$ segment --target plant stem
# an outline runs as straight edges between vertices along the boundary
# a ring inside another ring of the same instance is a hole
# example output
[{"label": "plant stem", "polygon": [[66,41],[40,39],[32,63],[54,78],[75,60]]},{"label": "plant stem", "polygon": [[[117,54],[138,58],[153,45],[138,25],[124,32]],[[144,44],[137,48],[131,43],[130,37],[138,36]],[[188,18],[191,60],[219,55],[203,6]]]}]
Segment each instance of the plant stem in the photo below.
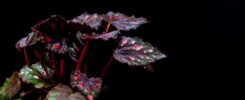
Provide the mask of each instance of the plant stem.
[{"label": "plant stem", "polygon": [[147,65],[147,70],[151,72],[154,72],[155,71],[152,65],[150,64]]},{"label": "plant stem", "polygon": [[87,64],[85,62],[84,66],[85,64],[84,69],[84,73],[87,74]]},{"label": "plant stem", "polygon": [[114,58],[113,55],[112,55],[104,68],[101,74],[100,73],[100,78],[104,78],[103,77],[107,71],[112,62]]},{"label": "plant stem", "polygon": [[[81,54],[80,55],[76,68],[76,70],[80,70],[83,63],[83,60],[85,56],[88,45],[90,42],[90,40],[87,40],[85,44]],[[110,25],[111,25],[110,21],[107,26],[105,34],[106,33],[108,33]],[[86,67],[85,70],[87,69]]]},{"label": "plant stem", "polygon": [[31,93],[36,90],[38,89],[35,88],[33,89],[28,91],[20,94],[21,97],[23,97],[30,94]]},{"label": "plant stem", "polygon": [[105,33],[108,33],[111,23],[109,22],[107,25]]},{"label": "plant stem", "polygon": [[60,77],[58,71],[59,73],[57,66],[56,65],[56,61],[54,55],[55,57],[54,53],[52,53],[51,58],[52,66],[54,67],[55,73],[57,77],[59,82],[60,82]]},{"label": "plant stem", "polygon": [[[111,57],[104,68],[101,74],[100,73],[100,78],[104,78],[103,77],[107,71],[112,62],[114,57],[113,58],[113,54]],[[106,33],[108,33],[111,23],[109,22],[107,26],[105,34]]]},{"label": "plant stem", "polygon": [[37,89],[39,88],[35,88],[33,89],[32,89],[26,92],[20,94],[20,97],[24,97],[30,94],[34,91],[36,90],[40,90],[46,93],[48,93],[48,90],[47,90],[43,88]]},{"label": "plant stem", "polygon": [[33,50],[38,59],[41,60],[42,58],[40,52],[37,50],[35,49]]},{"label": "plant stem", "polygon": [[64,69],[65,64],[64,59],[61,59],[60,62],[60,78],[63,78],[64,74],[64,71],[65,67]]},{"label": "plant stem", "polygon": [[42,91],[44,91],[42,92],[48,93],[49,91],[43,88],[38,89]]},{"label": "plant stem", "polygon": [[80,70],[81,68],[81,66],[83,62],[83,60],[85,56],[88,45],[90,42],[90,40],[87,40],[85,44],[81,54],[80,55],[76,68],[76,70]]},{"label": "plant stem", "polygon": [[31,65],[28,54],[25,46],[24,50],[24,54],[27,67],[28,66],[30,66]]}]

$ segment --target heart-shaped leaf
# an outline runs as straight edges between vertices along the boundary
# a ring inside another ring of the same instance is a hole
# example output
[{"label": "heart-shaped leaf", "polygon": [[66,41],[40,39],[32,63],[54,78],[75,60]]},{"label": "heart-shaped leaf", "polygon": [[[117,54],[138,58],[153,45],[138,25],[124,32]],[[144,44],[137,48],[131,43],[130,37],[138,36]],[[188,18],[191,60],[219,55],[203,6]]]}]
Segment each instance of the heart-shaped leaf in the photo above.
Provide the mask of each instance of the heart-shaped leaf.
[{"label": "heart-shaped leaf", "polygon": [[127,16],[121,13],[108,12],[106,15],[103,15],[103,19],[107,21],[108,22],[110,22],[113,26],[117,28],[117,30],[122,30],[129,31],[129,30],[138,28],[141,24],[143,24],[147,23],[147,20],[145,18],[139,17],[141,18],[137,18],[134,16]]},{"label": "heart-shaped leaf", "polygon": [[92,35],[87,34],[83,34],[79,32],[77,33],[77,37],[82,39],[85,40],[89,38],[90,39],[100,39],[106,41],[108,41],[111,37],[113,39],[117,38],[117,36],[119,33],[119,31],[111,31],[113,32],[99,34],[95,33],[92,33]]},{"label": "heart-shaped leaf", "polygon": [[38,33],[36,32],[31,32],[28,34],[29,35],[25,37],[20,39],[16,44],[16,48],[19,50],[23,49],[22,48],[35,44],[38,40],[39,42],[40,37],[38,37]]},{"label": "heart-shaped leaf", "polygon": [[15,95],[20,89],[21,85],[20,79],[18,75],[18,72],[13,72],[12,76],[10,78],[6,78],[6,79],[2,87],[0,87],[0,100],[8,100],[12,99]]},{"label": "heart-shaped leaf", "polygon": [[166,55],[165,55],[158,50],[157,48],[153,47],[150,43],[146,42],[143,42],[142,39],[135,37],[136,38],[127,37],[123,36],[119,44],[119,47],[115,50],[113,55],[115,59],[122,63],[126,63],[131,66],[142,66],[146,65],[155,61],[166,57]]},{"label": "heart-shaped leaf", "polygon": [[79,93],[78,92],[74,93],[73,92],[71,88],[67,86],[62,84],[58,84],[58,85],[52,88],[48,93],[45,98],[45,100],[86,100],[84,96],[83,96]]},{"label": "heart-shaped leaf", "polygon": [[54,82],[52,78],[53,78],[54,72],[54,70],[46,66],[41,65],[41,63],[39,62],[35,64],[33,64],[30,66],[25,65],[21,70],[20,69],[19,75],[24,82],[30,83],[34,85],[36,89],[37,88],[46,88],[52,86]]},{"label": "heart-shaped leaf", "polygon": [[93,78],[93,77],[88,79],[87,75],[83,73],[82,74],[80,70],[76,70],[73,72],[72,73],[70,78],[71,86],[74,88],[80,91],[90,100],[92,100],[92,99],[97,97],[100,91],[102,86],[102,82],[101,78]]},{"label": "heart-shaped leaf", "polygon": [[92,14],[85,13],[81,15],[71,20],[71,21],[76,23],[85,24],[91,27],[92,28],[96,28],[94,29],[98,30],[98,28],[101,24],[102,18],[100,15],[96,14],[90,15]]}]

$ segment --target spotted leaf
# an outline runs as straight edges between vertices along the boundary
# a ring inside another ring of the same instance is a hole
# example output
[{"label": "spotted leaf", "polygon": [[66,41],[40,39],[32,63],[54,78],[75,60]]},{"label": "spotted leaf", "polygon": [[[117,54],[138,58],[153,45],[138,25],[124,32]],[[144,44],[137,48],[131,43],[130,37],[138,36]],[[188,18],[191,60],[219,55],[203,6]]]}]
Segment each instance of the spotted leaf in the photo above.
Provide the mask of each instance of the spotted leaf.
[{"label": "spotted leaf", "polygon": [[71,20],[71,21],[76,23],[85,24],[91,27],[91,28],[95,28],[97,30],[100,25],[101,25],[102,17],[101,16],[97,14],[92,14],[94,15],[91,14],[85,13],[81,15]]},{"label": "spotted leaf", "polygon": [[118,34],[119,34],[119,31],[111,31],[113,32],[99,34],[95,33],[92,33],[92,35],[87,34],[83,34],[79,32],[77,33],[77,37],[83,39],[83,40],[88,39],[100,39],[106,41],[107,41],[112,38],[112,39],[116,39]]},{"label": "spotted leaf", "polygon": [[106,41],[110,39],[110,38],[114,39],[118,37],[117,36],[119,32],[120,31],[111,31],[113,32],[99,34],[94,33],[93,32],[92,37],[94,37],[94,39],[101,39]]},{"label": "spotted leaf", "polygon": [[54,83],[53,79],[54,71],[54,70],[46,66],[41,65],[41,63],[39,62],[35,64],[33,64],[30,66],[25,65],[20,71],[19,74],[20,78],[21,76],[22,81],[32,84],[36,87],[34,88],[46,88],[52,86]]},{"label": "spotted leaf", "polygon": [[78,55],[80,49],[77,45],[77,44],[73,42],[74,43],[70,43],[72,44],[68,46],[68,54],[72,60],[77,61],[78,61],[78,57],[79,53]]},{"label": "spotted leaf", "polygon": [[141,18],[137,18],[134,16],[127,16],[121,13],[108,12],[106,15],[103,15],[103,19],[110,23],[116,28],[118,29],[116,30],[122,30],[129,31],[129,30],[138,28],[141,24],[143,24],[147,23],[147,20],[145,18],[139,17]]},{"label": "spotted leaf", "polygon": [[59,54],[63,54],[67,52],[68,52],[68,48],[66,44],[62,44],[58,42],[56,43],[47,43],[46,48],[51,51]]},{"label": "spotted leaf", "polygon": [[87,98],[87,99],[92,100],[97,97],[101,89],[102,83],[102,82],[101,78],[93,78],[93,77],[88,79],[87,75],[78,70],[74,70],[76,71],[72,72],[70,79],[71,86],[76,89],[82,92]]},{"label": "spotted leaf", "polygon": [[141,66],[148,65],[150,63],[155,62],[155,61],[166,57],[166,55],[165,55],[158,50],[157,48],[153,47],[150,43],[146,42],[143,42],[142,39],[135,37],[136,38],[127,37],[123,36],[119,44],[119,47],[115,50],[113,55],[115,59],[122,63],[125,63],[131,66]]}]

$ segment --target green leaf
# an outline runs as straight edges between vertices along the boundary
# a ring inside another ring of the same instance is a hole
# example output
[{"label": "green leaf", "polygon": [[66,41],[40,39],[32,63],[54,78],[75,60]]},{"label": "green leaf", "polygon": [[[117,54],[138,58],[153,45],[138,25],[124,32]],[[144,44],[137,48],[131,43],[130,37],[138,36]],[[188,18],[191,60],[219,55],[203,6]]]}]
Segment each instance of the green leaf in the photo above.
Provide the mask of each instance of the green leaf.
[{"label": "green leaf", "polygon": [[45,98],[45,100],[86,100],[84,96],[83,97],[80,93],[76,92],[74,94],[71,88],[67,86],[62,84],[58,84],[58,85],[52,88],[48,93]]},{"label": "green leaf", "polygon": [[52,86],[54,82],[53,78],[52,80],[54,74],[54,70],[46,66],[41,65],[41,63],[39,62],[35,64],[33,64],[30,66],[25,65],[21,70],[20,69],[19,75],[23,81],[34,85],[36,89],[37,88],[46,88]]},{"label": "green leaf", "polygon": [[20,89],[21,85],[20,79],[18,75],[18,72],[14,72],[10,78],[6,78],[6,79],[3,85],[0,89],[0,100],[7,100],[12,99],[15,95]]},{"label": "green leaf", "polygon": [[150,43],[146,42],[145,43],[142,39],[135,37],[136,38],[127,37],[123,36],[119,44],[119,47],[115,50],[113,55],[115,59],[122,63],[125,63],[131,66],[143,66],[148,65],[148,64],[156,61],[157,60],[164,58],[166,58],[166,55],[165,55],[158,50],[157,48],[153,47]]}]

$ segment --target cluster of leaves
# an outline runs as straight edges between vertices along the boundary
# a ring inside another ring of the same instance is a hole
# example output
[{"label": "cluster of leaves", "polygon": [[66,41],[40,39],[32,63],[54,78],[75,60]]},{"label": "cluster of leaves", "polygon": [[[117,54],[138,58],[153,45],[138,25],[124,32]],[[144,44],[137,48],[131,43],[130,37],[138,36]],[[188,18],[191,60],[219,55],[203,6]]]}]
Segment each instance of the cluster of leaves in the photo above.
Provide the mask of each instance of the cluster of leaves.
[{"label": "cluster of leaves", "polygon": [[[130,66],[145,66],[158,60],[167,57],[157,49],[150,44],[137,37],[127,37],[122,35],[123,33],[136,28],[143,24],[148,22],[144,17],[137,18],[134,16],[127,16],[121,13],[107,12],[109,13],[101,15],[97,14],[91,14],[85,13],[71,20],[67,20],[63,17],[58,15],[54,15],[32,27],[32,31],[25,37],[20,39],[16,44],[16,48],[20,51],[24,50],[30,47],[35,50],[40,61],[36,63],[31,64],[27,63],[19,72],[14,72],[12,76],[6,79],[3,85],[0,89],[0,99],[3,100],[18,98],[21,99],[26,95],[15,96],[20,91],[21,87],[21,83],[26,83],[31,85],[37,89],[45,89],[49,90],[46,96],[41,98],[48,100],[92,100],[97,97],[100,92],[102,85],[102,77],[93,78],[88,78],[86,74],[81,72],[80,67],[78,67],[70,73],[70,84],[65,84],[61,81],[55,77],[55,74],[59,76],[59,73],[57,69],[59,64],[58,63],[68,57],[76,64],[80,63],[81,59],[79,55],[83,53],[84,49],[86,49],[84,42],[88,43],[92,40],[100,40],[107,41],[110,39],[120,39],[118,46],[113,53],[113,57],[119,62],[127,64]],[[110,26],[117,30],[108,31]],[[106,28],[106,30],[100,33],[98,30]],[[107,22],[103,25],[103,21]],[[62,67],[58,68],[62,70]],[[62,77],[62,72],[60,72],[60,73]]]}]

